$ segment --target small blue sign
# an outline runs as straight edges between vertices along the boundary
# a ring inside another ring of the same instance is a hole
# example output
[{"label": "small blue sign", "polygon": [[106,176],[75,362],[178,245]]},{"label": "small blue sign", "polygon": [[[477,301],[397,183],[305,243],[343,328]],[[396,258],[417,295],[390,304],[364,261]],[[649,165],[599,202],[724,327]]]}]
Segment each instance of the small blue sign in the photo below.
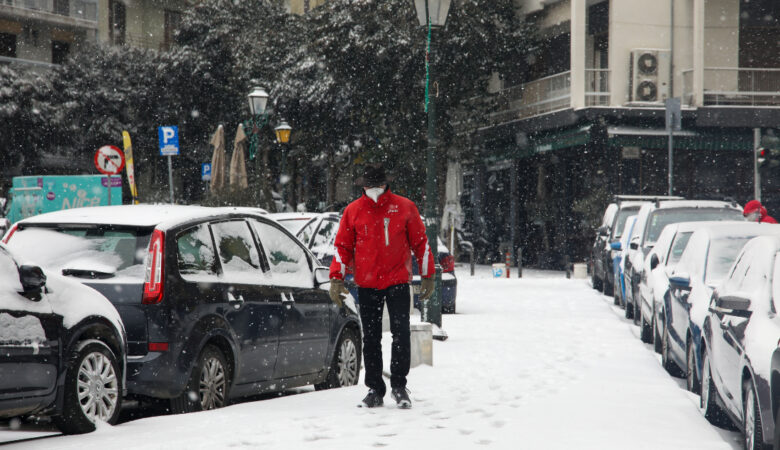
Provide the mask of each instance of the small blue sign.
[{"label": "small blue sign", "polygon": [[163,156],[174,156],[179,155],[179,151],[178,126],[160,126],[158,129],[160,154]]},{"label": "small blue sign", "polygon": [[202,163],[201,177],[203,181],[210,181],[212,177],[212,168],[211,163]]}]

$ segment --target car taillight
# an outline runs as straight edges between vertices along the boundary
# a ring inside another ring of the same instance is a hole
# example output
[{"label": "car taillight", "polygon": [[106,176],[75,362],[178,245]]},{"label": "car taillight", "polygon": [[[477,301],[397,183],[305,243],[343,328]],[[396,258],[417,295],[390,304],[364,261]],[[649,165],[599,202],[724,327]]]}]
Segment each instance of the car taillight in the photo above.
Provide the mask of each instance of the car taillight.
[{"label": "car taillight", "polygon": [[163,294],[164,266],[163,262],[164,256],[164,234],[162,231],[155,229],[152,234],[149,246],[148,254],[146,260],[144,288],[142,302],[144,304],[156,304],[162,301]]},{"label": "car taillight", "polygon": [[440,264],[442,267],[442,271],[445,272],[454,272],[455,266],[455,260],[453,255],[444,255],[440,260]]},{"label": "car taillight", "polygon": [[2,242],[7,244],[13,234],[14,234],[18,227],[18,224],[14,224],[8,231],[5,236],[2,240]]},{"label": "car taillight", "polygon": [[151,352],[157,352],[168,351],[169,349],[169,343],[165,342],[149,342],[148,345],[148,350]]}]

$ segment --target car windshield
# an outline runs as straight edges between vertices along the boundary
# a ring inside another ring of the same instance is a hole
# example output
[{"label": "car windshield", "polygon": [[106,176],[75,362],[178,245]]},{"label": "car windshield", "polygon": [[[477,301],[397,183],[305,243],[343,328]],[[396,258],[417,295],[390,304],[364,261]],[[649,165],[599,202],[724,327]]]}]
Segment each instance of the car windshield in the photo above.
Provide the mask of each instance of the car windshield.
[{"label": "car windshield", "polygon": [[729,208],[670,208],[668,209],[657,209],[651,213],[647,223],[646,234],[642,245],[647,246],[654,245],[663,229],[668,224],[683,222],[711,221],[744,220],[741,210]]},{"label": "car windshield", "polygon": [[744,246],[753,236],[742,236],[738,237],[728,237],[711,240],[708,256],[705,279],[708,284],[716,284],[724,279],[739,253]]},{"label": "car windshield", "polygon": [[639,207],[625,207],[620,209],[616,215],[615,224],[612,228],[613,235],[611,240],[618,240],[621,238],[624,227],[627,219],[638,211]]},{"label": "car windshield", "polygon": [[80,227],[57,227],[27,226],[20,227],[8,242],[8,247],[25,260],[57,273],[79,277],[98,278],[129,277],[142,279],[144,275],[144,260],[152,230],[140,229],[86,226]]}]

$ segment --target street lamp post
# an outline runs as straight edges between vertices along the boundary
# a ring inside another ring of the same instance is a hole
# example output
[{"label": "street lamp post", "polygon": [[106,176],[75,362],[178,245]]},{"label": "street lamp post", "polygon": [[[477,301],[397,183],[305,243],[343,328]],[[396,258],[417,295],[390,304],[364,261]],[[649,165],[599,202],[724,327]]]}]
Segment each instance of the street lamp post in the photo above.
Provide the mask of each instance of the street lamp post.
[{"label": "street lamp post", "polygon": [[431,37],[433,29],[441,27],[445,24],[451,0],[413,0],[420,25],[425,27],[427,33],[426,50],[426,74],[425,107],[428,117],[426,162],[427,160],[426,197],[425,212],[427,235],[430,248],[436,262],[435,287],[434,294],[423,306],[423,320],[441,327],[442,323],[441,312],[441,269],[437,257],[438,227],[439,218],[437,213],[436,202],[438,196],[436,178],[436,162],[435,158],[436,146],[435,123],[436,119],[435,108],[435,96],[431,96],[431,81],[433,74],[432,41]]},{"label": "street lamp post", "polygon": [[289,179],[285,180],[286,172],[287,149],[286,148],[290,138],[291,130],[291,126],[283,119],[280,124],[275,129],[277,141],[281,145],[282,157],[280,176],[281,192],[283,207],[287,205],[287,198],[286,194],[287,190],[287,184]]},{"label": "street lamp post", "polygon": [[259,145],[259,133],[268,120],[268,116],[265,111],[269,96],[263,87],[254,87],[248,95],[249,104],[252,117],[243,123],[244,129],[249,131],[249,159],[252,160],[255,158]]}]

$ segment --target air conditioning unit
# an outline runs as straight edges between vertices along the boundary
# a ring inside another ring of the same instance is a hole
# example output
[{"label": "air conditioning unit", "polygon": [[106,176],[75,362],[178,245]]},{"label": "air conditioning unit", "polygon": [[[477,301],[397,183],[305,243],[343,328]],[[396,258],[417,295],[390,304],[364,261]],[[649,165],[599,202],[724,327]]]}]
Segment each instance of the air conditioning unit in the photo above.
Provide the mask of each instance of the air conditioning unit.
[{"label": "air conditioning unit", "polygon": [[640,104],[647,103],[662,104],[669,96],[669,85],[670,51],[663,49],[632,49],[630,61],[629,103]]}]

